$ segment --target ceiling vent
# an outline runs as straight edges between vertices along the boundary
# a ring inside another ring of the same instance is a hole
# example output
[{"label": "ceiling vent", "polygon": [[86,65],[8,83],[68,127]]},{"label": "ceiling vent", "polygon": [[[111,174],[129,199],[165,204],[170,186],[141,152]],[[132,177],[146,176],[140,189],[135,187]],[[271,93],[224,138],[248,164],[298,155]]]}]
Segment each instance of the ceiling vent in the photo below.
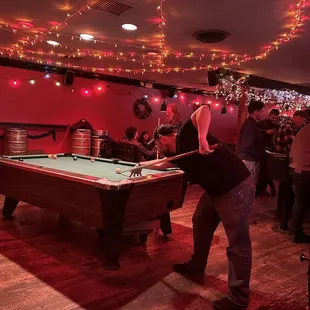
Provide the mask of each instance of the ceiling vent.
[{"label": "ceiling vent", "polygon": [[194,33],[193,36],[195,39],[203,43],[207,43],[211,44],[212,43],[217,43],[222,41],[226,39],[229,35],[229,33],[225,31],[219,30],[202,30],[204,31],[199,31]]},{"label": "ceiling vent", "polygon": [[109,0],[100,0],[91,5],[90,7],[93,9],[110,14],[115,16],[119,16],[123,14],[129,10],[133,8],[132,7],[125,4],[121,3],[117,1]]}]

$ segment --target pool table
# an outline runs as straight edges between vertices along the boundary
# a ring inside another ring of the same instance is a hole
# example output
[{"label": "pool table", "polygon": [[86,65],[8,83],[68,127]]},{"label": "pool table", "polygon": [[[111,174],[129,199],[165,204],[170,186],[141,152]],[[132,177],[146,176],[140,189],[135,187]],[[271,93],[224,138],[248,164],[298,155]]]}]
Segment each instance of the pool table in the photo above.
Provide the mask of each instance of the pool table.
[{"label": "pool table", "polygon": [[117,174],[115,168],[120,168],[122,172],[129,169],[136,164],[115,160],[96,158],[92,161],[90,157],[73,154],[57,154],[56,160],[45,155],[38,155],[0,157],[0,194],[5,195],[2,215],[4,219],[11,219],[19,201],[23,201],[33,205],[51,210],[67,218],[76,220],[99,229],[102,233],[105,256],[104,267],[111,270],[119,268],[119,261],[121,236],[125,229],[146,221],[153,221],[175,209],[182,207],[187,184],[184,173],[180,170],[174,170],[160,171],[143,169],[143,176],[129,178],[129,172]]}]

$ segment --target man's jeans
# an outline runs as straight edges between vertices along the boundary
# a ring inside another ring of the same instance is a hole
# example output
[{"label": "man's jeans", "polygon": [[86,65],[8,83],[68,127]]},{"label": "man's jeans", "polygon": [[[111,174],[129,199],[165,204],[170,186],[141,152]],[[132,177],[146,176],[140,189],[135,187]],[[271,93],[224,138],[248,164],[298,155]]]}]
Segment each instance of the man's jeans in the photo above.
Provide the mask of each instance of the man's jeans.
[{"label": "man's jeans", "polygon": [[255,188],[250,177],[225,195],[209,197],[205,191],[201,198],[193,216],[194,253],[191,260],[188,264],[188,268],[198,271],[204,271],[206,267],[212,239],[218,224],[222,221],[229,243],[227,250],[227,254],[229,266],[228,277],[228,283],[230,291],[230,299],[237,304],[244,306],[248,306],[250,291],[249,286],[251,270],[252,256],[251,243],[249,231],[249,223],[250,215],[253,205]]},{"label": "man's jeans", "polygon": [[304,216],[310,203],[310,171],[297,171],[294,169],[290,169],[290,174],[292,178],[293,184],[293,189],[295,196],[294,204],[292,213],[292,217],[291,230],[295,232],[297,235],[303,232],[303,224]]},{"label": "man's jeans", "polygon": [[250,172],[255,186],[257,185],[259,175],[260,171],[260,163],[258,162],[253,161],[243,160],[244,163]]}]

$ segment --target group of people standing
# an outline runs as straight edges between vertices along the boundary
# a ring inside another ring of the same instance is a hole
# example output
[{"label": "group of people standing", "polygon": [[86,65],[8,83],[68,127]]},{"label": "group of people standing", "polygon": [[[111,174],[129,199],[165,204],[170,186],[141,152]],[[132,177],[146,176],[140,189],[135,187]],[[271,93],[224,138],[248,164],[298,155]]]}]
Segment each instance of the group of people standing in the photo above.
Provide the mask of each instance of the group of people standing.
[{"label": "group of people standing", "polygon": [[[305,191],[299,188],[300,178],[304,179],[304,175],[310,171],[310,135],[308,136],[299,134],[300,131],[305,132],[306,128],[309,128],[310,116],[310,110],[303,111],[297,110],[292,117],[280,121],[280,112],[276,109],[272,109],[269,113],[268,119],[262,120],[264,109],[264,103],[258,101],[254,101],[249,104],[248,108],[249,116],[241,128],[237,148],[237,153],[249,170],[256,187],[256,198],[266,190],[268,184],[270,187],[270,194],[275,197],[276,193],[274,182],[266,177],[266,156],[265,149],[287,156],[290,162],[290,173],[292,177],[292,198],[295,202],[293,207],[292,228],[292,241],[299,243],[310,243],[310,237],[303,233],[302,224],[307,202],[310,203],[310,197]],[[296,161],[303,161],[297,165],[300,171],[296,173]],[[256,223],[255,219],[251,219],[250,224]],[[302,156],[302,160],[297,159]],[[295,149],[298,148],[298,153]]]}]

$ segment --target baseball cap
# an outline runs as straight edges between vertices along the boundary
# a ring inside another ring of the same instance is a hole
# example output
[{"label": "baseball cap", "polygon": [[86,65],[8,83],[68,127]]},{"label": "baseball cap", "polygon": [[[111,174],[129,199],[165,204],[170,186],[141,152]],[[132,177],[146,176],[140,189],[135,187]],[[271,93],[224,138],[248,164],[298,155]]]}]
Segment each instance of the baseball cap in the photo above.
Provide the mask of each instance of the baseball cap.
[{"label": "baseball cap", "polygon": [[154,130],[153,134],[153,138],[146,144],[150,145],[151,144],[161,136],[167,136],[169,135],[177,132],[177,128],[173,125],[169,124],[162,124],[164,125],[157,126]]}]

